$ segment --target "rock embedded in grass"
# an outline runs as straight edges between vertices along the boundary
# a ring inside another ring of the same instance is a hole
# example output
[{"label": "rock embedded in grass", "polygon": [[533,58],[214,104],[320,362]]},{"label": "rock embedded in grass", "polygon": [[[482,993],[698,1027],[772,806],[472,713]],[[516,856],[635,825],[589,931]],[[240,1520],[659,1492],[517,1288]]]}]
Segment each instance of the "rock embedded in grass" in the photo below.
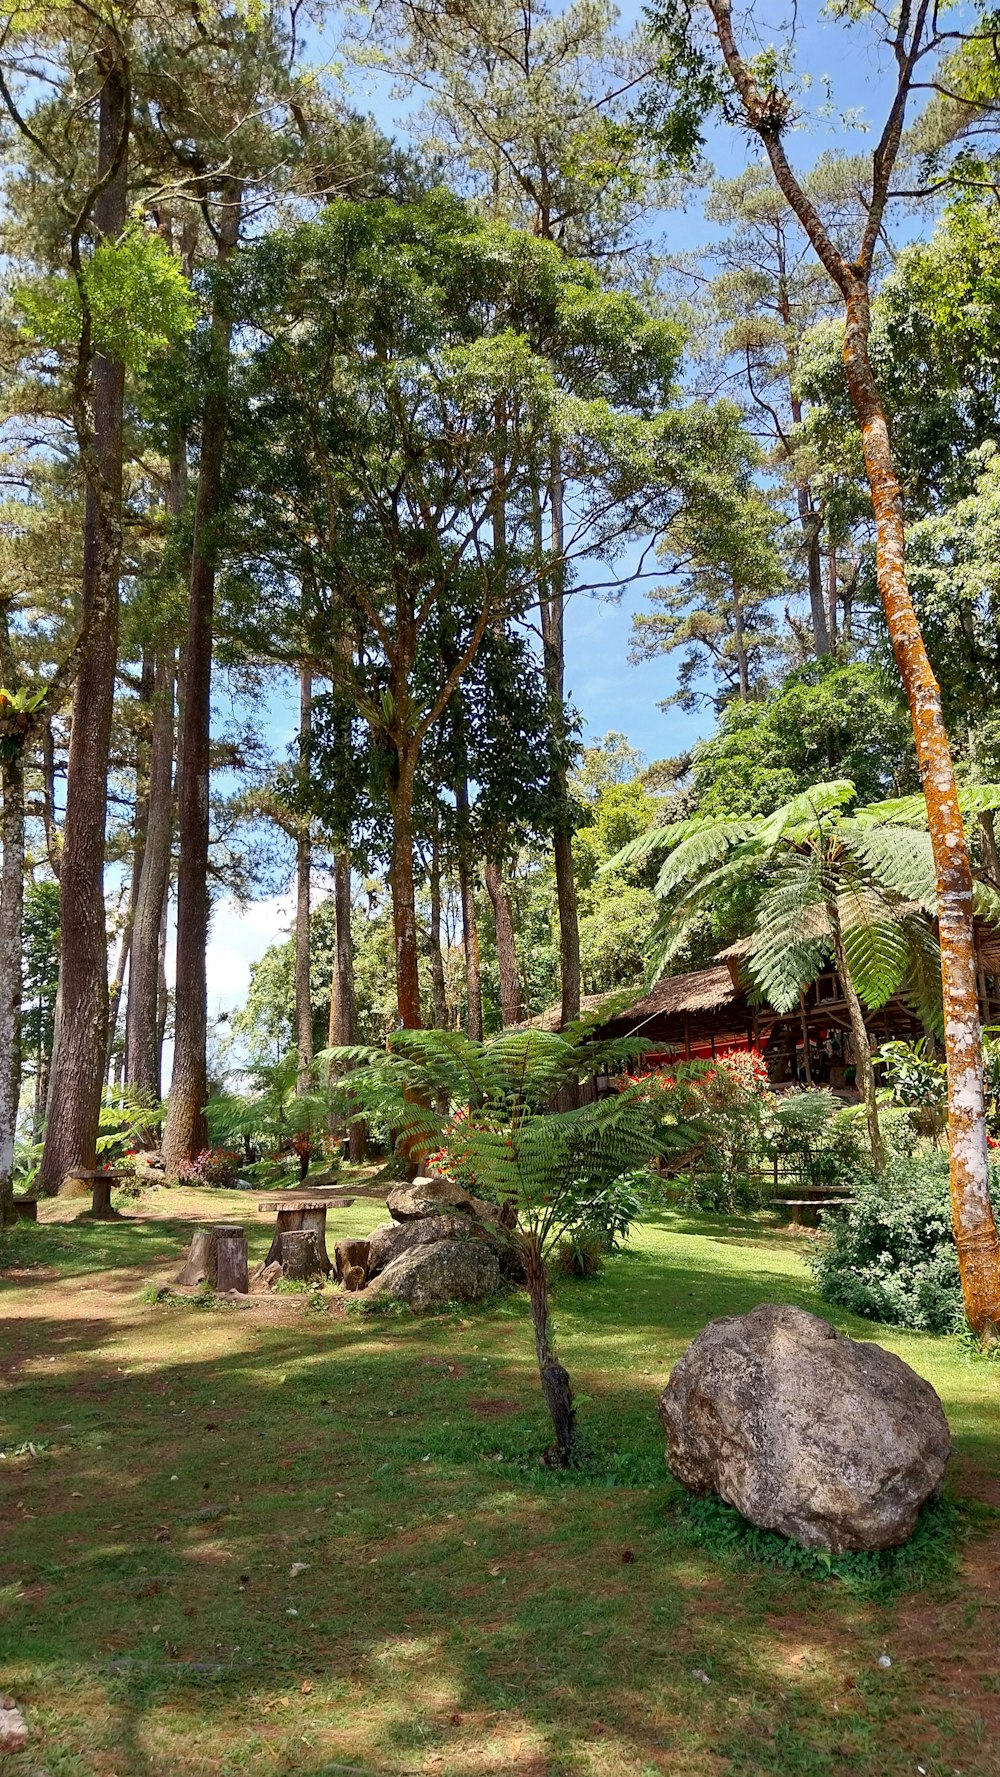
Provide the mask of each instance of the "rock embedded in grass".
[{"label": "rock embedded in grass", "polygon": [[485,1227],[470,1215],[453,1214],[428,1216],[416,1221],[381,1224],[368,1236],[369,1260],[367,1268],[370,1277],[375,1277],[405,1252],[438,1242],[480,1238],[488,1242],[493,1238],[493,1230]]},{"label": "rock embedded in grass", "polygon": [[393,1259],[364,1291],[364,1302],[395,1300],[405,1303],[415,1310],[435,1308],[453,1301],[470,1302],[482,1300],[499,1290],[500,1270],[496,1255],[484,1241],[471,1239],[438,1241],[417,1246]]},{"label": "rock embedded in grass", "polygon": [[697,1494],[716,1493],[757,1526],[786,1535],[809,1547],[834,1551],[891,1549],[912,1535],[921,1506],[940,1489],[951,1448],[948,1423],[935,1390],[899,1358],[874,1343],[853,1341],[822,1319],[793,1306],[764,1304],[743,1316],[711,1322],[681,1357],[659,1402],[668,1464],[675,1477]]}]

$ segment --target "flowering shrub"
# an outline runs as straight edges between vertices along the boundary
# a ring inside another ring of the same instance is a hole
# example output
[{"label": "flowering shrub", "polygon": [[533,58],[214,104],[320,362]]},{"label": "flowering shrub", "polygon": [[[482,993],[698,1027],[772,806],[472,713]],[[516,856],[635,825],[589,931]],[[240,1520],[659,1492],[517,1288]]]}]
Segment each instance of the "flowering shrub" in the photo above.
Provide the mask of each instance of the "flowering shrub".
[{"label": "flowering shrub", "polygon": [[237,1150],[223,1148],[203,1149],[193,1160],[181,1160],[177,1166],[177,1175],[179,1180],[216,1188],[232,1188],[237,1180],[241,1158]]},{"label": "flowering shrub", "polygon": [[695,1117],[705,1132],[700,1148],[693,1156],[688,1171],[687,1199],[696,1207],[727,1211],[760,1206],[766,1193],[763,1170],[769,1158],[769,1140],[776,1099],[771,1089],[766,1063],[760,1053],[752,1050],[735,1053],[706,1066],[702,1074],[688,1082],[686,1092],[688,1114]]}]

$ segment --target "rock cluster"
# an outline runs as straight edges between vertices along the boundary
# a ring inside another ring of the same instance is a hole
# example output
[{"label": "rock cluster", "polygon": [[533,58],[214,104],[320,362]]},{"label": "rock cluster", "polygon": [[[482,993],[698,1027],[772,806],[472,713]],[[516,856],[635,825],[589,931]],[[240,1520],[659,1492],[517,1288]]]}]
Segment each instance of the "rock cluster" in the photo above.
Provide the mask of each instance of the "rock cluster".
[{"label": "rock cluster", "polygon": [[950,1452],[949,1427],[935,1390],[899,1358],[874,1343],[854,1341],[823,1320],[794,1306],[763,1304],[744,1316],[717,1320],[705,1328],[680,1359],[659,1402],[669,1468],[682,1483],[698,1494],[717,1493],[755,1525],[833,1552],[886,1549],[901,1544],[912,1534],[922,1504],[939,1491]]},{"label": "rock cluster", "polygon": [[348,1239],[337,1241],[334,1250],[334,1272],[346,1289],[353,1292],[363,1291],[367,1299],[398,1300],[415,1309],[433,1308],[451,1301],[474,1302],[495,1293],[503,1276],[517,1278],[522,1270],[516,1240],[503,1224],[497,1206],[469,1195],[463,1188],[444,1178],[426,1176],[392,1189],[386,1201],[392,1220],[375,1228],[366,1240]]}]

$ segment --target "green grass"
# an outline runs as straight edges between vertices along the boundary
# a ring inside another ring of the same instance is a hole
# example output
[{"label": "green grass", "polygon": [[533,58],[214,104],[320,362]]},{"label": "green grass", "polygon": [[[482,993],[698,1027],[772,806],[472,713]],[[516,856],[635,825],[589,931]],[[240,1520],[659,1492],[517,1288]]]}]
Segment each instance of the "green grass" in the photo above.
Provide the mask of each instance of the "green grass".
[{"label": "green grass", "polygon": [[[0,1764],[5,1777],[168,1777],[331,1774],[563,1777],[757,1777],[985,1776],[996,1769],[995,1621],[996,1519],[961,1502],[987,1493],[998,1449],[997,1366],[972,1363],[957,1342],[877,1328],[830,1310],[835,1325],[888,1344],[937,1386],[952,1422],[958,1457],[944,1551],[874,1598],[828,1575],[771,1564],[716,1525],[698,1525],[665,1469],[655,1403],[674,1359],[706,1321],[772,1298],[822,1311],[796,1241],[756,1223],[672,1213],[654,1216],[597,1280],[556,1285],[559,1348],[573,1375],[592,1459],[584,1473],[555,1474],[537,1462],[549,1434],[533,1368],[525,1299],[514,1294],[483,1310],[421,1318],[314,1313],[303,1298],[282,1298],[274,1314],[139,1300],[168,1281],[191,1225],[171,1217],[171,1192],[157,1192],[140,1207],[156,1221],[20,1227],[2,1245],[4,1324],[0,1418],[6,1540],[0,1564],[0,1671],[32,1724],[31,1753]],[[331,1217],[333,1233],[363,1234],[382,1216],[378,1204],[360,1201]],[[249,1215],[256,1199],[204,1192],[205,1220]],[[251,1257],[263,1256],[270,1229],[252,1221]],[[930,1578],[930,1589],[899,1598],[900,1587]]]}]

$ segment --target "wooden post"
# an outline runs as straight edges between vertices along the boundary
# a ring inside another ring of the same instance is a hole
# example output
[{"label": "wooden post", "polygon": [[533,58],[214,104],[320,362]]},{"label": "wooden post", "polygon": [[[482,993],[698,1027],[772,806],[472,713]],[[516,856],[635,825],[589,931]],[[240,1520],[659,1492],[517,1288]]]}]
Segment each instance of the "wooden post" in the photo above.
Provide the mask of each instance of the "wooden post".
[{"label": "wooden post", "polygon": [[95,1219],[118,1219],[117,1212],[111,1205],[111,1193],[113,1181],[113,1175],[97,1173],[92,1178],[92,1205],[90,1213]]},{"label": "wooden post", "polygon": [[21,1220],[37,1223],[38,1215],[38,1204],[37,1199],[26,1197],[15,1197],[13,1201],[17,1216]]},{"label": "wooden post", "polygon": [[247,1235],[241,1225],[218,1225],[214,1228],[216,1267],[216,1287],[220,1293],[234,1292],[247,1295],[249,1288]]}]

